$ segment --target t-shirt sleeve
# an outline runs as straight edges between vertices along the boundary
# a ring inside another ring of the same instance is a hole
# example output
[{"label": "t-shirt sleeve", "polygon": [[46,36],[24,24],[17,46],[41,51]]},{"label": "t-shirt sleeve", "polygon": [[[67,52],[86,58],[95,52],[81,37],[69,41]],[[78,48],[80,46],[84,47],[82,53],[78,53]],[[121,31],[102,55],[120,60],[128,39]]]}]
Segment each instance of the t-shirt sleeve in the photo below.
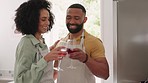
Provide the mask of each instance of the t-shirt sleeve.
[{"label": "t-shirt sleeve", "polygon": [[93,40],[90,46],[90,57],[94,58],[95,59],[99,58],[100,57],[105,57],[105,51],[102,41],[100,39],[97,39]]}]

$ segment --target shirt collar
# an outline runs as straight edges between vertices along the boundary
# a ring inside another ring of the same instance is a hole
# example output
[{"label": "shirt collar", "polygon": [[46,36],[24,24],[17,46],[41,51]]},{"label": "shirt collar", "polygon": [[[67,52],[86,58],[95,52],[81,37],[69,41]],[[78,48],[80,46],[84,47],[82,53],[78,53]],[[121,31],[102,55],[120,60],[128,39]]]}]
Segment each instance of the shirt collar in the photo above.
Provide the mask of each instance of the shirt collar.
[{"label": "shirt collar", "polygon": [[34,46],[39,45],[40,47],[44,47],[44,44],[42,44],[38,41],[40,40],[38,40],[32,35],[26,35],[26,37],[28,37],[31,41]]}]

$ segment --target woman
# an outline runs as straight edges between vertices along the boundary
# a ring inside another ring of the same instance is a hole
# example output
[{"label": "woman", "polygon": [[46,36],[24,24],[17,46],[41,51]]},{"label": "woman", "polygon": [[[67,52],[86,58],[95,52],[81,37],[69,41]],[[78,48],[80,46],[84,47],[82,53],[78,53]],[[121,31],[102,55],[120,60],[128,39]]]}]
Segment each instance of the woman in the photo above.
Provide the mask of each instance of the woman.
[{"label": "woman", "polygon": [[54,83],[53,76],[53,60],[58,60],[62,59],[58,57],[61,56],[58,54],[64,53],[66,56],[66,52],[61,52],[60,49],[65,47],[59,47],[54,49],[50,52],[48,52],[48,50],[47,46],[44,41],[44,38],[42,38],[42,34],[47,32],[47,31],[51,30],[52,26],[54,23],[53,19],[54,19],[53,15],[50,10],[51,8],[51,3],[45,0],[30,0],[20,5],[16,11],[16,16],[14,20],[16,25],[16,30],[20,32],[24,35],[21,39],[17,47],[16,52],[16,57],[14,73],[14,79],[15,83]]}]

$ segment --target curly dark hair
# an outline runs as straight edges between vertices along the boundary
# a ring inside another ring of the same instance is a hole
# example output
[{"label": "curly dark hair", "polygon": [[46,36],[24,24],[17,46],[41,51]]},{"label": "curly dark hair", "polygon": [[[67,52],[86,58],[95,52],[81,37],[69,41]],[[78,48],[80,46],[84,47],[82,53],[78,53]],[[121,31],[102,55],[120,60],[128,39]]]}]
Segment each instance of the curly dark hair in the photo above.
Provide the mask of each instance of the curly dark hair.
[{"label": "curly dark hair", "polygon": [[48,31],[50,31],[51,30],[54,23],[54,16],[50,9],[51,9],[51,3],[49,1],[43,0],[28,0],[28,1],[23,3],[17,8],[15,16],[16,16],[14,20],[16,25],[16,30],[20,32],[24,35],[25,34],[30,34],[35,35],[36,31],[37,33],[39,21],[40,11],[42,9],[46,9],[49,13],[50,16],[48,17],[50,17],[49,20],[50,23]]}]

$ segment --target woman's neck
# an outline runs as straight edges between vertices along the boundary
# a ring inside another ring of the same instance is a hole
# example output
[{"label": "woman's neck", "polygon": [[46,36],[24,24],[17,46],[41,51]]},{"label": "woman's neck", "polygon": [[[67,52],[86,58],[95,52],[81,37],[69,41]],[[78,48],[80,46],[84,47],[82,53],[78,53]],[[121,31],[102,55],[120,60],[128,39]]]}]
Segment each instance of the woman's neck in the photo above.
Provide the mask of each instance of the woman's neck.
[{"label": "woman's neck", "polygon": [[43,36],[39,33],[36,33],[35,35],[35,39],[36,37],[39,41],[42,37]]}]

